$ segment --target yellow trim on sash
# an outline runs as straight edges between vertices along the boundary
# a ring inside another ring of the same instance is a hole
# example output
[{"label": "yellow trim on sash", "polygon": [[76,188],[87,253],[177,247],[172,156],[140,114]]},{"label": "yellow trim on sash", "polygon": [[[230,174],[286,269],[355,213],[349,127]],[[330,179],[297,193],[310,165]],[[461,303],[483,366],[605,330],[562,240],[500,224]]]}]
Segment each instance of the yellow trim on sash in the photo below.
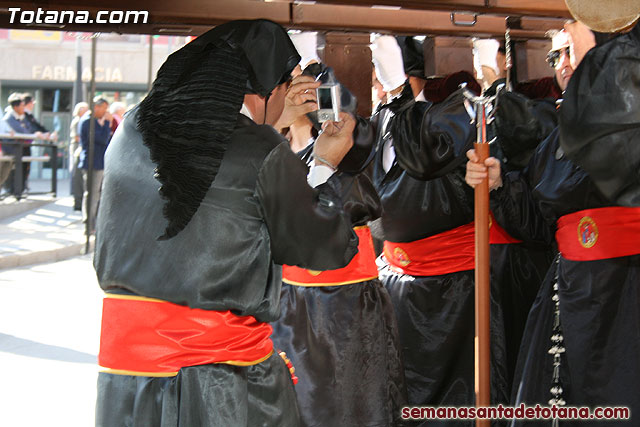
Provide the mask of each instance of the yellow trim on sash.
[{"label": "yellow trim on sash", "polygon": [[144,372],[123,370],[115,369],[105,368],[100,370],[101,373],[104,373],[118,375],[136,376],[153,377],[171,377],[176,376],[179,372]]},{"label": "yellow trim on sash", "polygon": [[282,279],[283,283],[287,283],[287,284],[295,286],[310,287],[318,287],[335,286],[339,286],[352,284],[359,283],[376,279],[380,276],[377,275],[366,278],[364,278],[348,281],[343,282],[325,283],[304,283],[292,281],[284,278]]},{"label": "yellow trim on sash", "polygon": [[126,300],[145,301],[150,302],[169,303],[168,301],[159,299],[146,297],[142,296],[134,295],[121,294],[105,293],[105,298],[110,298]]},{"label": "yellow trim on sash", "polygon": [[[176,376],[179,372],[143,372],[105,368],[99,371],[108,374],[121,375],[134,376],[157,377],[171,377]],[[252,361],[226,361],[216,362],[213,364],[224,364],[238,366],[251,366],[256,365],[265,361],[269,358],[274,354],[273,348],[267,355],[259,359]],[[193,366],[199,366],[198,364]]]},{"label": "yellow trim on sash", "polygon": [[217,364],[225,364],[237,366],[252,366],[261,363],[265,361],[273,355],[274,351],[273,348],[267,355],[259,359],[252,361],[236,361],[230,360],[232,361],[214,362]]}]

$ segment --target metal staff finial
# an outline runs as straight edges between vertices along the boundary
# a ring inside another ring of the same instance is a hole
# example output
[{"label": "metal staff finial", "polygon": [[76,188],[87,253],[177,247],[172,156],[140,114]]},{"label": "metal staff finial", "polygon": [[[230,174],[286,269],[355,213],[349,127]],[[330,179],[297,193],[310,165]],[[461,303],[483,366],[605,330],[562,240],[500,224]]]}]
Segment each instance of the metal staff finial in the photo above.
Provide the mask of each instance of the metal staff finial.
[{"label": "metal staff finial", "polygon": [[505,33],[505,49],[506,71],[506,90],[509,91],[511,90],[511,85],[510,80],[512,65],[511,45],[510,34],[510,28],[507,27]]},{"label": "metal staff finial", "polygon": [[471,118],[471,124],[476,124],[477,132],[477,143],[490,143],[494,140],[488,141],[482,135],[486,135],[486,126],[492,122],[498,105],[498,95],[502,89],[503,91],[505,86],[503,83],[497,87],[495,95],[491,96],[476,95],[466,87],[467,83],[463,83],[459,86],[463,91],[463,95],[465,99],[470,105],[467,111]]}]

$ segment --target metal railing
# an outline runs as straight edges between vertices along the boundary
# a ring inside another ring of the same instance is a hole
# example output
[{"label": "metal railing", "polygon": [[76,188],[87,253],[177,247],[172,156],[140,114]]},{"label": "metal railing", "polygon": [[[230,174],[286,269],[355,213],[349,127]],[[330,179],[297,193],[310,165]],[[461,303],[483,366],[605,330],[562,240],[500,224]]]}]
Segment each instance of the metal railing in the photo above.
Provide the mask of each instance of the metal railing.
[{"label": "metal railing", "polygon": [[[30,162],[47,161],[51,161],[52,174],[51,175],[51,192],[29,193],[27,194],[47,194],[52,193],[54,197],[57,195],[57,168],[58,146],[51,138],[45,139],[41,134],[0,134],[0,144],[3,149],[3,153],[0,157],[0,162],[7,162],[14,161],[14,177],[13,195],[19,201],[23,196],[23,176],[24,172],[23,163]],[[51,149],[51,156],[30,156],[22,154],[25,147],[43,147]],[[17,147],[12,153],[6,153],[6,147]]]}]

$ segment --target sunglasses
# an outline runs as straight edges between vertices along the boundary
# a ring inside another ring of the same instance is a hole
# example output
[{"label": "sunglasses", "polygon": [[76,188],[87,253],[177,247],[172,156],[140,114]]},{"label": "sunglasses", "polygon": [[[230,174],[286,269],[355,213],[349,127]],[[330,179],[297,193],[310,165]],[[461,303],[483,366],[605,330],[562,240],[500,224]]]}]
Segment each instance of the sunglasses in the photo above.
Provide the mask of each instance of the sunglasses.
[{"label": "sunglasses", "polygon": [[555,68],[558,64],[562,55],[563,51],[565,52],[568,58],[570,58],[570,51],[569,47],[565,47],[557,50],[550,51],[547,55],[547,61],[552,68]]}]

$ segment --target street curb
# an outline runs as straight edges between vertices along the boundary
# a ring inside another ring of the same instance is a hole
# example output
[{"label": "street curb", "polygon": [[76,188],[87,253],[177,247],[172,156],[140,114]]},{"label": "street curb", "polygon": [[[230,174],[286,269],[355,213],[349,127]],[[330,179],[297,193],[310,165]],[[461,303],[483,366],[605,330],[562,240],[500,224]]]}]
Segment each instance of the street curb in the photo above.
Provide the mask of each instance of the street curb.
[{"label": "street curb", "polygon": [[[84,254],[85,243],[75,243],[64,247],[48,250],[19,254],[5,255],[0,257],[0,270],[28,266],[36,264],[50,263],[59,261]],[[93,251],[94,247],[94,242],[93,238],[90,242],[90,251]]]}]

